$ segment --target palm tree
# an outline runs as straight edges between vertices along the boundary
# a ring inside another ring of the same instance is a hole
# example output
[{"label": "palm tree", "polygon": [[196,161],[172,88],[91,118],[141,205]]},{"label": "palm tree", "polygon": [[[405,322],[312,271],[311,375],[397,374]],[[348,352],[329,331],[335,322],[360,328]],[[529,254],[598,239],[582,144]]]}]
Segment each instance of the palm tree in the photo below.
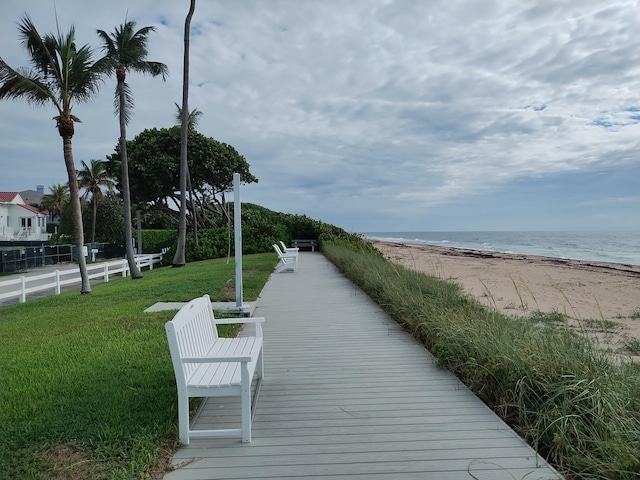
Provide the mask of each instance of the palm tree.
[{"label": "palm tree", "polygon": [[[191,131],[196,130],[197,125],[199,124],[199,120],[203,113],[197,109],[192,109],[189,113],[187,117],[187,122],[188,130]],[[176,122],[175,126],[181,126],[183,117],[182,114],[182,110],[181,106],[175,103],[176,109],[176,114],[175,116]]]},{"label": "palm tree", "polygon": [[69,190],[68,185],[56,184],[50,187],[49,186],[50,193],[43,195],[41,202],[41,207],[49,212],[50,220],[53,221],[61,215],[63,206],[68,199],[69,195]]},{"label": "palm tree", "polygon": [[85,259],[83,255],[84,238],[79,192],[72,148],[72,138],[74,134],[74,123],[81,120],[71,113],[74,102],[82,102],[90,100],[97,92],[106,67],[102,61],[92,62],[92,52],[88,45],[76,47],[75,29],[72,25],[66,35],[60,33],[41,36],[29,16],[24,16],[18,27],[20,41],[29,52],[31,68],[12,69],[0,57],[0,99],[9,98],[22,98],[31,103],[39,105],[53,104],[59,114],[55,118],[59,134],[62,138],[64,159],[69,182],[70,199],[78,256],[78,261],[82,281],[81,294],[88,294],[91,290]]},{"label": "palm tree", "polygon": [[190,26],[195,8],[195,0],[190,0],[190,8],[185,20],[184,35],[183,76],[183,89],[181,113],[182,113],[181,126],[180,174],[181,205],[180,210],[178,239],[176,251],[172,263],[172,267],[180,267],[186,265],[186,196],[188,169],[187,156],[188,126],[188,116],[189,112],[188,105],[189,61]]},{"label": "palm tree", "polygon": [[103,193],[102,188],[105,187],[109,192],[113,192],[116,183],[106,170],[104,161],[92,159],[89,165],[82,161],[83,168],[78,172],[79,182],[79,187],[85,189],[82,199],[86,201],[90,195],[92,203],[92,226],[91,245],[95,243],[96,220],[97,214],[97,204],[103,197]]},{"label": "palm tree", "polygon": [[161,75],[164,81],[168,73],[168,68],[164,63],[147,61],[146,57],[148,53],[147,44],[149,34],[154,31],[156,27],[144,27],[135,32],[135,21],[126,21],[124,25],[115,28],[114,32],[109,34],[102,30],[97,31],[103,42],[102,47],[106,54],[105,59],[112,66],[111,73],[115,72],[117,81],[115,100],[116,111],[119,117],[120,131],[119,145],[120,149],[122,185],[122,192],[125,214],[125,247],[132,279],[142,278],[142,274],[135,263],[132,242],[132,217],[126,143],[126,126],[131,116],[133,107],[133,99],[129,85],[125,82],[127,71],[131,71],[154,76]]},{"label": "palm tree", "polygon": [[[197,248],[199,243],[198,236],[198,226],[196,206],[194,202],[194,196],[190,173],[189,169],[187,164],[187,180],[191,206],[193,219],[194,241],[194,247]],[[204,114],[197,109],[193,109],[187,116],[187,131],[195,131],[199,122],[199,118]],[[175,104],[177,110],[176,115],[176,127],[182,125],[183,118],[181,106],[176,103]]]}]

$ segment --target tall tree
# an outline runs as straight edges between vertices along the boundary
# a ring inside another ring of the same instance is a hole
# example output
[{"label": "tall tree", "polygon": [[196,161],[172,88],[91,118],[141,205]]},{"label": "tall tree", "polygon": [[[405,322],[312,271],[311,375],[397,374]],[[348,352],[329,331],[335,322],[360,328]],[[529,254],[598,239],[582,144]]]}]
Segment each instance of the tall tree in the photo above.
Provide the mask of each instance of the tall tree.
[{"label": "tall tree", "polygon": [[190,0],[190,8],[185,20],[184,35],[183,78],[182,112],[181,132],[180,173],[180,208],[179,231],[177,246],[172,265],[174,267],[180,267],[185,265],[186,261],[186,196],[188,171],[187,156],[188,124],[188,114],[189,116],[188,101],[189,63],[190,25],[195,9],[195,0]]},{"label": "tall tree", "polygon": [[92,225],[91,240],[92,246],[95,242],[96,220],[98,203],[103,197],[103,188],[112,193],[115,187],[115,182],[106,169],[104,162],[100,160],[92,159],[89,166],[86,162],[82,161],[83,168],[78,172],[79,183],[79,187],[85,189],[85,191],[82,197],[86,202],[90,196],[92,204]]},{"label": "tall tree", "polygon": [[56,184],[48,188],[50,193],[43,195],[41,202],[41,208],[48,211],[51,221],[55,220],[56,217],[60,217],[63,205],[68,201],[69,193],[68,185]]},{"label": "tall tree", "polygon": [[97,93],[105,70],[104,61],[92,62],[92,50],[87,45],[77,48],[75,36],[75,29],[72,25],[65,36],[58,30],[57,35],[49,34],[41,36],[29,16],[21,18],[18,28],[20,41],[29,53],[31,68],[21,68],[14,70],[0,58],[0,99],[11,98],[22,98],[31,103],[41,105],[52,104],[59,114],[55,118],[59,134],[62,138],[64,159],[67,172],[79,267],[82,281],[81,286],[81,294],[88,294],[91,290],[85,259],[83,255],[84,237],[80,199],[72,146],[72,140],[74,133],[74,123],[81,122],[79,118],[72,114],[72,104],[88,101]]},{"label": "tall tree", "polygon": [[126,126],[131,117],[133,106],[133,99],[130,87],[126,82],[127,71],[131,71],[154,76],[161,75],[164,81],[168,73],[168,69],[165,64],[146,60],[148,52],[147,44],[149,34],[154,31],[155,27],[144,27],[135,32],[135,21],[126,21],[123,25],[116,27],[114,32],[110,34],[102,30],[97,31],[103,43],[102,47],[106,54],[105,59],[112,67],[111,73],[115,72],[117,80],[114,103],[116,112],[119,117],[122,190],[125,214],[125,248],[132,279],[142,278],[142,273],[135,263],[133,248],[131,240],[133,236],[132,231],[132,217],[126,144]]},{"label": "tall tree", "polygon": [[[158,129],[146,129],[126,143],[129,154],[129,168],[132,203],[148,204],[151,210],[162,211],[178,220],[180,204],[179,169],[181,144],[181,133],[178,127]],[[224,193],[233,187],[233,173],[240,173],[243,184],[257,183],[258,179],[251,173],[249,163],[234,147],[203,135],[195,131],[189,131],[189,146],[188,167],[191,177],[194,196],[193,201],[198,207],[198,220],[200,228],[206,228],[218,224],[214,217],[224,211]],[[119,146],[117,146],[114,154],[107,156],[107,167],[114,176],[120,176]],[[187,214],[187,228],[191,228],[196,217]]]},{"label": "tall tree", "polygon": [[[190,171],[187,164],[187,180],[191,206],[194,221],[192,222],[193,226],[194,242],[194,247],[197,248],[199,243],[198,232],[198,227],[196,206],[194,200],[194,195]],[[203,115],[203,113],[197,109],[193,109],[189,114],[187,123],[188,131],[195,131],[196,128],[199,122],[199,117]],[[179,122],[175,125],[181,127],[183,119],[182,112],[182,108],[176,103],[175,105],[177,109],[176,118],[177,122]]]}]

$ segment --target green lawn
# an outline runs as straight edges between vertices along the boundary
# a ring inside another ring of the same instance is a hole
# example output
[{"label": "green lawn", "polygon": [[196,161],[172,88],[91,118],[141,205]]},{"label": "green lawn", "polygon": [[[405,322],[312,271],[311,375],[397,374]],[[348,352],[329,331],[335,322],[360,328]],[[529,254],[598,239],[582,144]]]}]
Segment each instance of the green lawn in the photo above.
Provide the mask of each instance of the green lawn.
[{"label": "green lawn", "polygon": [[[177,420],[175,383],[163,324],[176,312],[143,313],[144,309],[159,301],[186,301],[206,293],[215,301],[235,301],[234,261],[219,260],[191,263],[181,268],[164,268],[146,272],[141,280],[121,279],[93,286],[91,295],[82,296],[77,291],[2,308],[0,314],[0,477],[15,479],[136,479],[162,468],[161,460],[177,447]],[[244,300],[251,301],[257,298],[276,262],[274,254],[245,255],[243,262]],[[233,334],[232,326],[225,334]]]}]

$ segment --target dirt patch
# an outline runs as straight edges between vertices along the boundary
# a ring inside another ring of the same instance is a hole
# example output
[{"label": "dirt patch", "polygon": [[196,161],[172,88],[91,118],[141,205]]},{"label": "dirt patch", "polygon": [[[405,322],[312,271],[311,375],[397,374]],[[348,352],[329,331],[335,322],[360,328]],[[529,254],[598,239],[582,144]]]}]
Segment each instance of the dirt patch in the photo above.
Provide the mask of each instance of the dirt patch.
[{"label": "dirt patch", "polygon": [[81,479],[102,478],[106,476],[107,472],[104,464],[99,460],[90,459],[86,451],[71,445],[59,445],[49,449],[44,452],[44,457],[50,466],[47,470],[47,474],[53,480],[74,480]]}]

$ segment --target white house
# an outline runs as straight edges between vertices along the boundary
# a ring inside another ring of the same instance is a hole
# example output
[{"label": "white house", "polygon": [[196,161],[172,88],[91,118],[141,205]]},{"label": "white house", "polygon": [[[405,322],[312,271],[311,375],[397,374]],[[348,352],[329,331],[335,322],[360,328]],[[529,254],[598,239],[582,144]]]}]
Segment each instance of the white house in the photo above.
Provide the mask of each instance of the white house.
[{"label": "white house", "polygon": [[18,192],[0,192],[0,241],[47,241],[50,236],[47,232],[47,214],[40,210],[27,204]]}]

